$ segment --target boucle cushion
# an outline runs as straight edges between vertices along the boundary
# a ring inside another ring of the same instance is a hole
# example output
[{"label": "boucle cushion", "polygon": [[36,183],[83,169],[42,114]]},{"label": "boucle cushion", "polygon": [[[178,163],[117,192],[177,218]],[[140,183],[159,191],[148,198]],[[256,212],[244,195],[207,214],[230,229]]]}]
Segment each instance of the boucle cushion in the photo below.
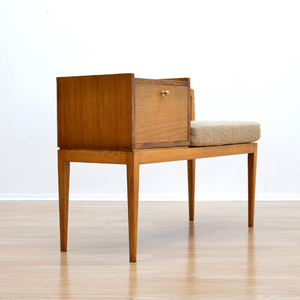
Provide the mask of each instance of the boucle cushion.
[{"label": "boucle cushion", "polygon": [[257,141],[260,137],[260,124],[255,122],[239,121],[191,121],[191,146],[207,146],[220,145],[235,144],[252,142]]}]

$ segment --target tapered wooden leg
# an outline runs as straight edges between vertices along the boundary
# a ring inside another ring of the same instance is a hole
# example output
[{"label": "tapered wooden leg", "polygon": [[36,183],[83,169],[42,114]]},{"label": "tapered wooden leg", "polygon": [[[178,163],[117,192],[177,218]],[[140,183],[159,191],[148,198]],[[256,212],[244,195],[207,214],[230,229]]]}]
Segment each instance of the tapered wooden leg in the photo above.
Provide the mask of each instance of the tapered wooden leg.
[{"label": "tapered wooden leg", "polygon": [[60,225],[60,239],[61,251],[67,251],[67,246],[68,226],[68,217],[69,195],[69,189],[70,167],[70,162],[66,162],[64,159],[64,154],[63,150],[58,150],[58,168],[59,190],[59,203]]},{"label": "tapered wooden leg", "polygon": [[194,160],[189,160],[187,161],[188,169],[188,181],[189,199],[189,219],[190,221],[194,221],[194,214],[195,196],[195,160],[193,159]]},{"label": "tapered wooden leg", "polygon": [[257,144],[255,144],[255,149],[254,153],[249,153],[248,156],[248,225],[249,227],[253,227],[254,223],[254,219],[255,201],[255,193],[256,175],[257,155]]},{"label": "tapered wooden leg", "polygon": [[137,250],[137,243],[138,221],[138,208],[139,186],[139,152],[127,152],[127,181],[128,203],[128,215],[129,237],[129,248],[130,262],[136,262]]}]

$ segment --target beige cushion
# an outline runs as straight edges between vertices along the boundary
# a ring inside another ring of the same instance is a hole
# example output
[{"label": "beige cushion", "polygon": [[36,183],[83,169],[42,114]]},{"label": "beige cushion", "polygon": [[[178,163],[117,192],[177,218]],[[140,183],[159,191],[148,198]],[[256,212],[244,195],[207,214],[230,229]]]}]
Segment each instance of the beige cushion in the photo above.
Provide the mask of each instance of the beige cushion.
[{"label": "beige cushion", "polygon": [[220,145],[235,144],[252,142],[257,141],[260,137],[260,124],[255,122],[239,121],[191,121],[191,146],[207,146]]}]

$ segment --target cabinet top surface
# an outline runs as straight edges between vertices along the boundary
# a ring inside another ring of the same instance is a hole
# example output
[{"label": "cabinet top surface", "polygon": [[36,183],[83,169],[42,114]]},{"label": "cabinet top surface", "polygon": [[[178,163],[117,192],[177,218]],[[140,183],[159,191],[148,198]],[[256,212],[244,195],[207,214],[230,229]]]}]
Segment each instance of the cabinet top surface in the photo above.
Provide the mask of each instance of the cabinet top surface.
[{"label": "cabinet top surface", "polygon": [[184,86],[188,86],[189,80],[189,78],[180,78],[160,79],[153,79],[139,78],[135,78],[133,73],[119,73],[121,74],[117,74],[97,75],[91,75],[75,76],[57,77],[57,81],[72,80],[72,79],[76,80],[92,78],[101,77],[130,77],[133,83],[144,84],[154,84],[171,85]]}]

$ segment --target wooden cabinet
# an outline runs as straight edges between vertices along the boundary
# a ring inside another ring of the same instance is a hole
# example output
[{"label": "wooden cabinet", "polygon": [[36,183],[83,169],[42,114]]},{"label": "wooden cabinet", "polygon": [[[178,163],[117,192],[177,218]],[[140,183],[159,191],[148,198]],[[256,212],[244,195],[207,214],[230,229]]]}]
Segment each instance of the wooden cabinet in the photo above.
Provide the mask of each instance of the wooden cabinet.
[{"label": "wooden cabinet", "polygon": [[133,74],[117,74],[111,75],[68,77],[57,78],[58,144],[59,201],[60,219],[60,231],[61,251],[67,251],[68,219],[70,175],[70,162],[78,162],[115,164],[125,164],[127,170],[128,218],[130,262],[135,262],[137,254],[138,212],[139,194],[139,175],[140,165],[144,164],[184,160],[188,160],[189,214],[189,220],[194,221],[195,171],[195,159],[248,153],[248,217],[249,227],[253,227],[255,195],[255,184],[257,153],[257,144],[253,143],[220,146],[190,147],[190,119],[194,120],[194,94],[190,87],[190,82],[188,78],[169,79],[136,79]]},{"label": "wooden cabinet", "polygon": [[69,77],[63,77],[57,78],[57,98],[58,146],[62,149],[122,149],[127,150],[148,148],[188,146],[190,142],[190,84],[188,78],[155,80],[134,78],[134,74],[116,74],[114,75],[104,75]]}]

